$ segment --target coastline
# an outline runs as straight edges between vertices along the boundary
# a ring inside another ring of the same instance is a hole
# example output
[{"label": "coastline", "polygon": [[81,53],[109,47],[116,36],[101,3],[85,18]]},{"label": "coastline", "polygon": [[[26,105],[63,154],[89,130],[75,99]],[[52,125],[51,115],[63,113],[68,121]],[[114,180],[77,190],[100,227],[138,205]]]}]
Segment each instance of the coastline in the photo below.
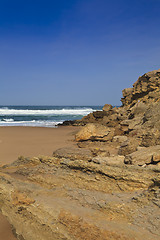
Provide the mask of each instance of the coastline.
[{"label": "coastline", "polygon": [[[43,155],[51,156],[54,150],[62,147],[69,146],[73,146],[74,144],[73,139],[74,141],[74,136],[75,132],[79,129],[78,127],[66,126],[61,126],[56,128],[36,127],[19,127],[15,126],[15,127],[8,126],[6,127],[0,127],[0,166],[8,164],[14,161],[21,155],[28,157]],[[5,216],[4,217],[0,211],[0,236],[5,240],[16,240],[12,232],[11,227]]]},{"label": "coastline", "polygon": [[[13,164],[1,165],[0,197],[2,211],[14,228],[18,239],[61,239],[65,238],[70,239],[115,239],[139,240],[144,239],[148,240],[159,239],[160,234],[159,225],[160,189],[160,123],[160,81],[157,88],[157,81],[160,77],[160,70],[147,73],[139,78],[131,88],[123,89],[122,107],[116,108],[109,104],[105,104],[102,111],[96,111],[84,117],[76,123],[79,127],[74,126],[62,127],[53,129],[43,128],[12,127],[0,129],[0,146],[3,154],[0,156],[4,164],[17,159]],[[20,155],[25,157],[18,158]]]}]

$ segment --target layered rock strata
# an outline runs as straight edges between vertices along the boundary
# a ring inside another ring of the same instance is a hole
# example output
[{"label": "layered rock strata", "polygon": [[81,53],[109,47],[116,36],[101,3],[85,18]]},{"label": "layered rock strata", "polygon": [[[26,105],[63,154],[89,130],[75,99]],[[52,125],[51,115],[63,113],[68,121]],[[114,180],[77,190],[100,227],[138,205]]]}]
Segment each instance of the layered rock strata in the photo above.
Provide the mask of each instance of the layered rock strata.
[{"label": "layered rock strata", "polygon": [[72,240],[79,239],[94,240],[121,239],[123,240],[160,239],[159,220],[159,212],[160,202],[159,197],[160,193],[159,188],[160,182],[159,175],[160,169],[148,168],[147,169],[137,166],[127,165],[117,159],[101,158],[93,156],[92,159],[77,159],[77,155],[72,154],[72,160],[63,157],[60,152],[55,153],[57,157],[44,157],[28,159],[21,158],[13,164],[3,167],[0,174],[0,201],[2,213],[7,216],[14,229],[17,239],[33,240],[68,239]]}]

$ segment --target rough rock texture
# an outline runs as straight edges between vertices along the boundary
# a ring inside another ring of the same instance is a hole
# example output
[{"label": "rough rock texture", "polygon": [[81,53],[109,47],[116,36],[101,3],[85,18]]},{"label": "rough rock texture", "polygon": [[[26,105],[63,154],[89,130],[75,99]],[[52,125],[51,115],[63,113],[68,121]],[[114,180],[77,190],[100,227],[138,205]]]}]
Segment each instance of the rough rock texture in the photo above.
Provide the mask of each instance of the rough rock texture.
[{"label": "rough rock texture", "polygon": [[89,149],[77,148],[66,147],[66,148],[57,149],[53,154],[54,157],[63,158],[69,158],[71,160],[81,159],[82,160],[88,160],[92,159],[93,156],[91,151]]},{"label": "rough rock texture", "polygon": [[108,111],[112,109],[113,108],[112,105],[109,104],[105,104],[103,108],[103,111]]},{"label": "rough rock texture", "polygon": [[[103,126],[108,128],[108,132],[111,130],[112,134],[109,139],[110,142],[114,140],[116,136],[124,136],[129,139],[122,143],[120,147],[119,154],[126,155],[135,151],[138,146],[146,147],[158,145],[160,144],[160,70],[156,70],[145,74],[136,81],[132,88],[126,89],[123,90],[123,96],[122,100],[123,106],[117,108],[113,108],[109,105],[105,105],[105,111],[99,111],[92,113],[78,121],[76,125],[84,125],[89,124],[88,127],[82,129],[77,135],[83,136],[83,134],[90,125],[91,123],[95,125],[98,124],[99,128],[94,134],[94,138],[88,137],[88,139],[94,141],[98,141],[98,131],[100,134],[100,129]],[[76,138],[77,142],[82,139]]]},{"label": "rough rock texture", "polygon": [[114,134],[114,129],[106,127],[100,124],[96,124],[90,123],[92,124],[87,124],[84,128],[77,133],[75,137],[76,139],[76,141],[80,141],[93,140],[106,141],[111,140]]},{"label": "rough rock texture", "polygon": [[14,164],[1,168],[0,179],[0,204],[2,212],[8,219],[13,226],[17,239],[34,240],[54,240],[52,239],[87,240],[111,240],[109,239],[118,240],[138,240],[145,239],[147,240],[160,239],[159,218],[159,209],[160,205],[159,198],[160,193],[158,187],[160,183],[159,178],[159,171],[154,169],[131,166],[127,166],[122,162],[115,165],[116,157],[111,164],[112,159],[106,159],[101,163],[94,158],[93,161],[75,160],[74,161],[67,158],[55,157],[41,157],[30,159],[21,158]]},{"label": "rough rock texture", "polygon": [[123,105],[127,105],[134,104],[138,101],[136,100],[140,101],[142,100],[143,102],[150,101],[155,101],[156,103],[157,99],[159,102],[160,92],[160,69],[158,70],[157,70],[149,72],[138,78],[138,80],[134,83],[133,88],[124,89],[123,92],[123,96],[122,101]]},{"label": "rough rock texture", "polygon": [[77,146],[70,148],[62,148],[57,150],[53,153],[53,157],[41,157],[29,158],[21,157],[11,165],[1,167],[0,172],[0,208],[4,215],[7,216],[14,229],[19,240],[63,240],[137,240],[160,240],[160,230],[159,226],[160,222],[160,70],[150,72],[139,78],[132,88],[123,90],[122,106],[118,108],[114,108],[110,105],[105,105],[103,111],[94,112],[76,121],[64,122],[65,125],[70,124],[83,126],[76,136]]},{"label": "rough rock texture", "polygon": [[138,165],[143,166],[147,164],[147,165],[152,164],[158,164],[156,163],[160,162],[160,145],[156,145],[158,146],[152,146],[147,148],[143,148],[130,154],[126,156],[124,162],[127,164]]}]

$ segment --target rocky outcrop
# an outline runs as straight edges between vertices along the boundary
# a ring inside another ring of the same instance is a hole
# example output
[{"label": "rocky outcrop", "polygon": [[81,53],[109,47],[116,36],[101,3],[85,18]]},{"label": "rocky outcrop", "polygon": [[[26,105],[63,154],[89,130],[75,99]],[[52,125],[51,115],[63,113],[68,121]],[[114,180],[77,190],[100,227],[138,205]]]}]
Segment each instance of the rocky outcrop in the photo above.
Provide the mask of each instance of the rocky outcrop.
[{"label": "rocky outcrop", "polygon": [[138,101],[146,102],[149,101],[155,101],[153,102],[159,101],[160,95],[160,69],[158,70],[152,71],[147,73],[140,77],[138,79],[133,85],[133,88],[128,88],[123,90],[123,97],[121,100],[124,106],[133,105]]},{"label": "rocky outcrop", "polygon": [[42,157],[30,159],[21,157],[16,163],[1,168],[0,179],[0,195],[1,211],[8,219],[13,226],[17,239],[34,240],[68,239],[72,240],[76,239],[81,240],[85,239],[114,240],[122,239],[131,240],[140,240],[145,238],[147,240],[160,239],[160,234],[158,222],[159,214],[159,191],[158,187],[159,181],[159,172],[149,168],[148,169],[124,164],[123,157],[113,158],[103,158],[93,157],[92,160],[88,160],[73,159],[71,161],[68,154],[65,158],[56,153],[56,157]]},{"label": "rocky outcrop", "polygon": [[[154,146],[160,144],[160,70],[156,70],[145,74],[136,81],[132,88],[124,89],[123,92],[123,96],[122,100],[123,106],[118,108],[114,108],[110,105],[105,105],[103,111],[94,112],[83,118],[78,124],[82,123],[82,125],[91,124],[91,123],[95,125],[97,124],[108,128],[108,132],[111,131],[113,136],[108,141],[112,142],[115,136],[124,136],[129,139],[120,145],[119,154],[124,155],[130,154],[136,150],[138,146],[145,147]],[[94,134],[94,138],[87,138],[93,141],[98,141],[98,132]],[[84,128],[77,135],[83,136],[83,134],[90,125],[89,125]],[[77,137],[76,139],[78,142],[79,140]]]},{"label": "rocky outcrop", "polygon": [[121,240],[140,240],[145,239],[147,240],[160,239],[159,219],[160,211],[160,70],[147,73],[138,79],[132,88],[123,90],[122,106],[118,108],[114,108],[110,105],[105,105],[102,111],[94,112],[84,117],[80,120],[67,122],[65,124],[77,125],[82,127],[75,137],[76,146],[58,149],[54,152],[52,157],[45,156],[30,158],[21,157],[16,161],[10,165],[3,166],[0,170],[0,204],[1,210],[5,216],[7,216],[14,229],[18,239],[31,240],[48,240],[52,239],[61,240],[80,240],[84,239],[89,240]]}]

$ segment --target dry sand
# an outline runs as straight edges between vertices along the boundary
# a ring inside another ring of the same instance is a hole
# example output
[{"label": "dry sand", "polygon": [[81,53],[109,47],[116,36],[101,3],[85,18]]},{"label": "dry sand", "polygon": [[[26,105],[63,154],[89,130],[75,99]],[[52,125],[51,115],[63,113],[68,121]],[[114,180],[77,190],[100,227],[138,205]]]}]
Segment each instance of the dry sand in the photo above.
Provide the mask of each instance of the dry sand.
[{"label": "dry sand", "polygon": [[[74,140],[74,136],[78,129],[77,127],[68,127],[50,128],[28,127],[0,127],[0,165],[7,164],[12,162],[22,155],[28,157],[43,155],[51,156],[54,150],[66,146],[70,146],[76,144],[72,141]],[[12,235],[11,227],[4,216],[0,214],[0,240],[15,240],[16,238]]]},{"label": "dry sand", "polygon": [[13,162],[15,160],[20,156],[22,155],[28,157],[42,155],[46,155],[51,156],[54,150],[66,146],[73,144],[74,134],[75,131],[77,131],[77,127],[67,127],[51,128],[29,127],[0,127],[0,164],[4,164]]}]

